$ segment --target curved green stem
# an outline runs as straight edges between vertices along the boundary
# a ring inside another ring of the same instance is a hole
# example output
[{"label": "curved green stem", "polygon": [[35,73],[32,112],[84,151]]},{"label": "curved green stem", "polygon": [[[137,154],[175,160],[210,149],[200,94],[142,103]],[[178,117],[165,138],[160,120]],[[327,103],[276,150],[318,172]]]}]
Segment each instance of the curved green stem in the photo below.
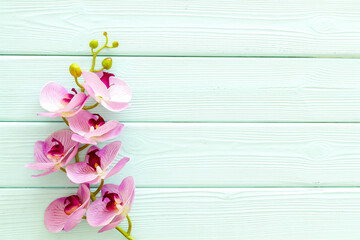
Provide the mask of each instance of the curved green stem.
[{"label": "curved green stem", "polygon": [[86,91],[85,90],[83,86],[78,82],[77,77],[75,77],[75,81],[78,87],[80,87],[81,91],[82,92]]},{"label": "curved green stem", "polygon": [[62,167],[60,167],[60,170],[64,172],[65,173],[67,173],[66,169]]},{"label": "curved green stem", "polygon": [[78,151],[75,156],[75,162],[79,162],[79,158]]},{"label": "curved green stem", "polygon": [[69,124],[66,118],[64,117],[62,117],[63,120],[68,127],[69,125]]},{"label": "curved green stem", "polygon": [[127,234],[130,235],[132,228],[132,224],[129,216],[128,215],[126,216],[128,223],[128,229]]},{"label": "curved green stem", "polygon": [[132,237],[126,232],[121,228],[118,226],[114,229],[116,229],[121,233],[129,240],[136,240]]},{"label": "curved green stem", "polygon": [[94,70],[94,72],[99,72],[105,69],[104,66],[103,68],[98,70]]},{"label": "curved green stem", "polygon": [[99,102],[98,102],[93,105],[88,107],[84,107],[81,109],[86,110],[92,109],[98,106],[99,104]]},{"label": "curved green stem", "polygon": [[90,72],[94,72],[95,63],[96,61],[96,57],[99,52],[106,47],[108,48],[112,48],[108,46],[107,47],[108,41],[107,33],[104,33],[105,38],[106,36],[106,41],[104,45],[104,46],[99,49],[94,53],[93,54],[92,66],[91,67]]},{"label": "curved green stem", "polygon": [[91,144],[86,144],[82,146],[83,147],[78,148],[78,152],[82,151],[83,150],[89,146]]},{"label": "curved green stem", "polygon": [[96,195],[100,192],[102,187],[103,187],[104,183],[104,179],[101,179],[101,182],[99,186],[95,192],[93,192],[94,199],[95,197],[96,199]]}]

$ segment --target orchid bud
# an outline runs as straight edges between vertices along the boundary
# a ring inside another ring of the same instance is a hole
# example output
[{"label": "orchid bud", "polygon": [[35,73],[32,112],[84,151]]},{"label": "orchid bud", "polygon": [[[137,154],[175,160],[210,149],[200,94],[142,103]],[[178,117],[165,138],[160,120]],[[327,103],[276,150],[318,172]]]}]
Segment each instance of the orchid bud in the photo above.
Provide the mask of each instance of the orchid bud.
[{"label": "orchid bud", "polygon": [[116,41],[115,40],[112,44],[112,48],[113,46],[115,48],[119,46],[119,43]]},{"label": "orchid bud", "polygon": [[110,58],[105,58],[102,62],[102,67],[103,65],[104,69],[108,70],[109,69],[112,67],[112,58],[108,57]]},{"label": "orchid bud", "polygon": [[104,32],[103,35],[106,36],[107,34],[107,32]]},{"label": "orchid bud", "polygon": [[94,40],[90,41],[89,45],[92,49],[96,49],[98,46],[98,41],[97,40]]},{"label": "orchid bud", "polygon": [[80,77],[82,72],[81,71],[80,67],[75,63],[74,63],[70,65],[69,70],[71,75],[75,77]]}]

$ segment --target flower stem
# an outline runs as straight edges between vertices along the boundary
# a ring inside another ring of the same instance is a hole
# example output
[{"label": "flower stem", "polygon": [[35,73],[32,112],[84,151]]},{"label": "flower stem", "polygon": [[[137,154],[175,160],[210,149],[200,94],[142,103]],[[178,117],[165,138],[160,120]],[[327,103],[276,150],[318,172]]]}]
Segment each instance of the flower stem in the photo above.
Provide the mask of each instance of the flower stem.
[{"label": "flower stem", "polygon": [[68,127],[69,125],[69,124],[66,118],[64,117],[62,117],[63,120]]},{"label": "flower stem", "polygon": [[128,223],[128,229],[127,234],[130,235],[132,228],[132,224],[129,216],[128,215],[126,216]]},{"label": "flower stem", "polygon": [[80,87],[81,91],[82,92],[86,91],[85,90],[83,86],[78,82],[77,77],[75,77],[75,81],[78,87]]},{"label": "flower stem", "polygon": [[89,146],[91,144],[86,144],[82,146],[83,147],[78,148],[78,152],[82,151],[83,150]]},{"label": "flower stem", "polygon": [[129,240],[136,240],[132,237],[126,232],[121,228],[118,226],[114,229],[116,229],[121,233]]},{"label": "flower stem", "polygon": [[[103,68],[98,70],[94,70],[94,72],[99,72],[103,70],[104,70],[104,66]],[[108,48],[109,48],[109,47],[108,46]]]},{"label": "flower stem", "polygon": [[64,172],[65,173],[67,173],[66,169],[62,167],[60,167],[60,170]]},{"label": "flower stem", "polygon": [[102,187],[103,187],[104,183],[104,179],[101,179],[101,182],[99,186],[95,192],[93,192],[94,199],[95,197],[96,199],[96,195],[100,192]]},{"label": "flower stem", "polygon": [[75,162],[79,162],[79,158],[78,151],[75,156]]},{"label": "flower stem", "polygon": [[96,196],[95,198],[92,192],[90,192],[90,197],[92,201],[95,201],[96,200]]},{"label": "flower stem", "polygon": [[94,72],[95,63],[97,54],[103,49],[106,47],[108,48],[112,48],[108,46],[107,47],[108,42],[108,38],[107,33],[104,32],[104,36],[106,37],[106,41],[104,45],[104,46],[99,49],[94,53],[93,54],[92,66],[91,67],[90,72]]},{"label": "flower stem", "polygon": [[84,107],[81,109],[86,110],[92,109],[98,106],[99,104],[99,102],[98,102],[93,105],[88,107]]}]

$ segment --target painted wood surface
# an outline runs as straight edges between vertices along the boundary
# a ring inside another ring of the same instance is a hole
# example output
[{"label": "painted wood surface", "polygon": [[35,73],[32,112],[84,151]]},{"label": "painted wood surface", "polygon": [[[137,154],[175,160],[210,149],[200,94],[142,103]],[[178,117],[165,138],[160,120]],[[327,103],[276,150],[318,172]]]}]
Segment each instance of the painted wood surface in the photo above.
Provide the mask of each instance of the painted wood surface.
[{"label": "painted wood surface", "polygon": [[358,0],[322,0],[318,1],[298,0],[197,0],[189,1],[167,0],[98,0],[70,0],[56,1],[34,0],[0,1],[0,154],[0,239],[24,239],[28,240],[123,239],[115,230],[100,234],[83,223],[70,233],[54,234],[47,232],[43,224],[43,214],[47,205],[56,198],[73,194],[76,190],[61,171],[43,178],[31,179],[30,174],[38,173],[22,166],[33,161],[33,148],[36,140],[45,139],[51,132],[65,127],[59,120],[35,116],[41,110],[38,100],[41,87],[48,81],[56,81],[70,88],[75,85],[67,70],[70,64],[77,61],[84,71],[90,67],[90,50],[86,45],[94,38],[103,40],[101,32],[109,31],[110,41],[119,40],[119,48],[104,52],[103,56],[113,55],[113,72],[130,84],[134,95],[131,108],[119,113],[109,113],[102,108],[95,110],[108,119],[116,119],[127,124],[118,139],[124,142],[120,153],[132,159],[119,175],[110,178],[108,182],[119,183],[124,176],[133,175],[137,187],[135,201],[131,215],[134,226],[132,235],[138,240],[166,239],[279,240],[358,240],[360,235],[360,177],[360,61],[355,57],[360,57],[360,5]]},{"label": "painted wood surface", "polygon": [[[339,188],[329,189],[290,188],[276,189],[266,188],[246,189],[137,189],[136,196],[131,215],[134,227],[132,235],[137,239],[145,240],[154,239],[166,240],[171,239],[179,240],[188,239],[214,240],[221,239],[228,240],[241,239],[264,240],[262,239],[293,240],[316,239],[336,240],[340,239],[349,240],[357,239],[360,234],[358,223],[360,216],[360,189]],[[0,189],[0,235],[0,239],[55,240],[65,239],[69,240],[86,239],[92,240],[113,239],[122,239],[117,231],[110,231],[100,234],[96,234],[96,229],[88,227],[86,223],[82,223],[70,233],[50,234],[43,225],[43,209],[56,198],[73,194],[76,189]]]},{"label": "painted wood surface", "polygon": [[[129,83],[133,91],[133,100],[130,108],[120,113],[112,113],[101,107],[95,110],[104,115],[105,119],[117,119],[121,121],[162,122],[320,122],[360,122],[360,61],[353,59],[332,59],[226,58],[147,58],[127,57],[114,59],[113,71],[120,77]],[[40,121],[59,120],[59,118],[39,117],[35,114],[44,111],[39,104],[40,88],[49,81],[56,81],[71,89],[74,85],[73,79],[68,72],[68,66],[75,61],[84,69],[90,69],[90,57],[17,57],[2,56],[0,60],[0,68],[4,84],[0,85],[2,96],[2,106],[0,110],[0,121]]]},{"label": "painted wood surface", "polygon": [[1,1],[0,6],[1,23],[0,54],[54,54],[61,55],[90,53],[86,43],[95,38],[101,38],[99,33],[105,30],[111,33],[111,39],[118,40],[121,46],[113,54],[130,55],[216,56],[360,56],[360,5],[358,0],[323,0],[319,1],[297,0],[242,0],[201,0],[189,1],[167,0],[132,0],[112,1],[72,0],[54,1],[34,0],[28,1],[17,0],[13,1]]},{"label": "painted wood surface", "polygon": [[[113,176],[107,182],[120,183],[122,178],[129,175],[134,176],[138,187],[232,187],[291,186],[359,186],[360,152],[360,124],[263,124],[251,123],[247,124],[197,123],[166,123],[128,123],[118,139],[123,141],[121,155],[130,157],[132,159],[119,175]],[[60,171],[56,174],[40,178],[30,179],[31,174],[37,174],[37,171],[26,169],[22,166],[33,161],[33,149],[35,140],[43,140],[54,131],[65,127],[64,123],[0,123],[0,151],[2,155],[2,166],[0,170],[0,187],[49,187],[74,186],[66,178],[64,173]]]}]

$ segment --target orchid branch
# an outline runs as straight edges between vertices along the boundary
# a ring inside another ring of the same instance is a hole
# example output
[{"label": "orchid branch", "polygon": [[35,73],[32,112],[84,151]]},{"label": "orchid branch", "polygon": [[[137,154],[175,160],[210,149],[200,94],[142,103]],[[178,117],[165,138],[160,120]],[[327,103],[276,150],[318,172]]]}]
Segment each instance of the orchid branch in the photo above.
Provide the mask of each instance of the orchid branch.
[{"label": "orchid branch", "polygon": [[66,118],[64,117],[62,117],[63,120],[68,127],[69,125],[69,124]]},{"label": "orchid branch", "polygon": [[128,229],[127,234],[131,235],[130,234],[132,229],[132,224],[129,216],[128,215],[126,216],[128,223]]},{"label": "orchid branch", "polygon": [[78,148],[78,152],[79,152],[85,149],[89,146],[90,146],[90,144],[86,144],[82,146],[83,147]]},{"label": "orchid branch", "polygon": [[86,110],[92,109],[98,106],[99,104],[99,102],[98,102],[93,105],[88,107],[84,107],[81,109]]},{"label": "orchid branch", "polygon": [[118,226],[114,229],[116,229],[121,233],[129,240],[136,240],[133,238],[126,232],[121,228]]},{"label": "orchid branch", "polygon": [[90,72],[94,72],[95,64],[97,55],[100,51],[106,47],[110,48],[111,47],[107,46],[108,42],[108,39],[107,32],[104,32],[103,35],[105,36],[106,40],[105,44],[104,45],[104,46],[99,49],[94,53],[93,54],[92,66],[91,67]]},{"label": "orchid branch", "polygon": [[104,184],[104,179],[101,179],[101,182],[99,186],[96,191],[92,193],[95,198],[96,196],[101,190]]}]

